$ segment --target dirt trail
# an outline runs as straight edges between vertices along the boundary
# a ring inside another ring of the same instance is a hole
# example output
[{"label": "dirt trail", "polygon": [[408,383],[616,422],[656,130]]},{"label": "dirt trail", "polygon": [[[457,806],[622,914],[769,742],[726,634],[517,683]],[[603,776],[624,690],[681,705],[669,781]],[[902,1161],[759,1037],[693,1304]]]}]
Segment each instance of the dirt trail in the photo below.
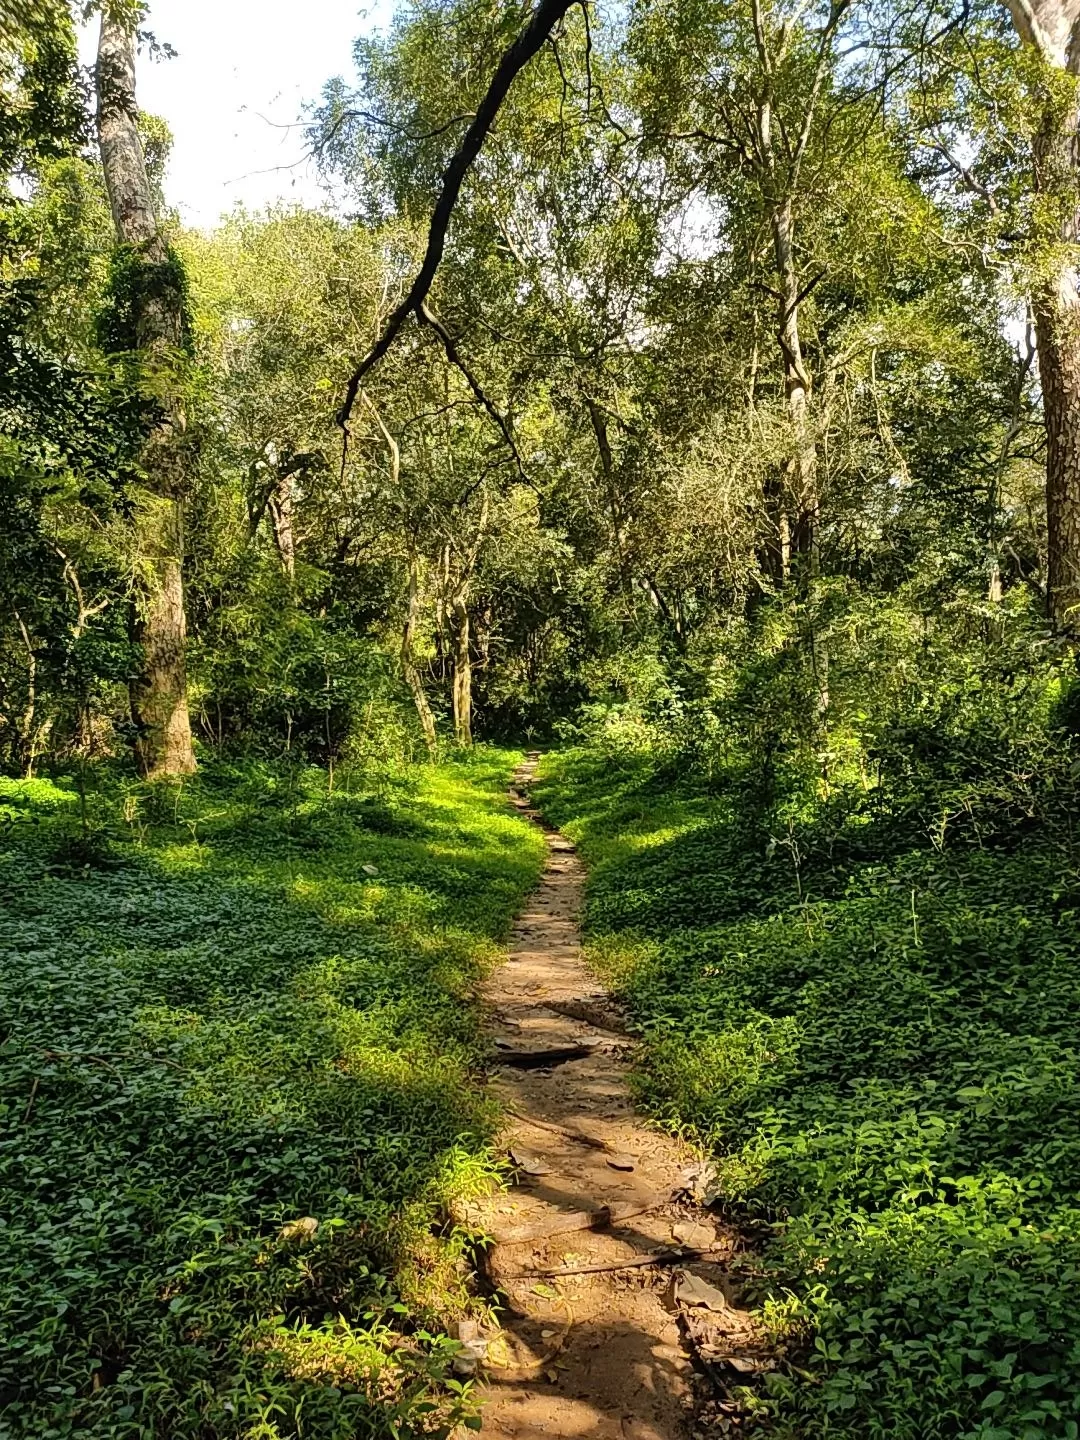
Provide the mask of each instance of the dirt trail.
[{"label": "dirt trail", "polygon": [[[578,917],[584,873],[569,840],[547,829],[548,863],[540,886],[516,924],[508,961],[493,976],[487,991],[492,1036],[504,1059],[492,1084],[512,1121],[503,1139],[518,1169],[518,1184],[470,1209],[470,1219],[495,1239],[487,1257],[488,1279],[503,1299],[502,1333],[486,1337],[484,1430],[490,1435],[551,1440],[673,1440],[690,1434],[702,1389],[715,1396],[724,1364],[755,1367],[752,1329],[726,1285],[725,1267],[737,1240],[684,1192],[699,1184],[693,1155],[636,1116],[627,1083],[628,1042],[612,1002],[581,962]],[[512,798],[525,815],[542,824],[525,792],[539,758],[533,755],[516,775]],[[734,1407],[720,1401],[719,1431],[738,1425]]]}]

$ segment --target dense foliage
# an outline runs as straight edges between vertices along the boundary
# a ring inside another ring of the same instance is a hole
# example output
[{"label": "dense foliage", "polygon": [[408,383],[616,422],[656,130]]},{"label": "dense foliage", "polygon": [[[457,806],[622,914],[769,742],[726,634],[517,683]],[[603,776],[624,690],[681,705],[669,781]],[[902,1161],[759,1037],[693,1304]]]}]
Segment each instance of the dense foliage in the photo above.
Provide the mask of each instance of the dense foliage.
[{"label": "dense foliage", "polygon": [[[610,712],[584,745],[549,758],[541,794],[547,812],[578,839],[591,868],[587,918],[591,958],[624,998],[644,1044],[639,1092],[655,1116],[701,1140],[718,1158],[721,1194],[733,1213],[765,1225],[763,1263],[745,1278],[796,1368],[776,1374],[759,1402],[777,1435],[994,1438],[1076,1436],[1080,1422],[1080,1333],[1072,1297],[1080,1270],[1077,927],[1076,758],[1071,699],[1020,616],[994,646],[926,646],[898,697],[874,686],[901,668],[897,608],[862,617],[864,669],[836,699],[861,703],[846,731],[831,734],[827,786],[791,728],[785,698],[757,668],[736,678],[754,687],[753,712],[731,690],[688,708],[670,691]],[[851,655],[835,645],[833,679]],[[895,650],[874,656],[892,629]]]},{"label": "dense foliage", "polygon": [[428,1433],[473,1410],[461,1387],[447,1389],[446,1321],[465,1306],[463,1237],[446,1224],[449,1203],[492,1174],[491,1111],[474,1079],[483,1057],[474,987],[539,868],[540,837],[505,811],[506,756],[492,752],[476,762],[327,789],[325,775],[307,768],[213,767],[174,796],[159,796],[118,776],[0,782],[0,894],[4,912],[0,1087],[0,1186],[4,1194],[0,1272],[0,1430],[11,1436],[177,1437]]}]

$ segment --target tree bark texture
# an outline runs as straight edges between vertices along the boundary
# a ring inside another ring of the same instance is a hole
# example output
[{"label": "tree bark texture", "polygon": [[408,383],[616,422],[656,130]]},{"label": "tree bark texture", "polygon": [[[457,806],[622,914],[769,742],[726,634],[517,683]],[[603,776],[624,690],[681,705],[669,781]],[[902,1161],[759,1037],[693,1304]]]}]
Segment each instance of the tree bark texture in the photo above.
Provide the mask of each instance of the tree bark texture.
[{"label": "tree bark texture", "polygon": [[456,744],[469,748],[472,744],[472,680],[470,620],[466,595],[460,592],[453,597],[451,608],[453,627],[453,657],[452,690],[453,718]]},{"label": "tree bark texture", "polygon": [[1076,90],[1080,61],[1080,0],[1008,0],[1020,38],[1037,49],[1047,66],[1074,87],[1071,95],[1051,84],[1042,124],[1033,145],[1035,188],[1053,232],[1037,237],[1050,247],[1051,263],[1041,269],[1032,300],[1047,441],[1046,498],[1048,540],[1047,601],[1049,616],[1057,631],[1080,639],[1080,272],[1077,267],[1077,246],[1080,241],[1080,144],[1080,110]]},{"label": "tree bark texture", "polygon": [[[1038,284],[1033,300],[1047,447],[1046,493],[1048,558],[1047,595],[1050,618],[1059,631],[1080,637],[1080,276],[1074,264],[1066,260]],[[1072,106],[1063,125],[1050,116],[1035,144],[1036,189],[1049,196],[1067,196],[1080,175],[1076,155],[1078,111]],[[1075,247],[1080,233],[1074,204],[1069,203],[1060,223],[1062,244]]]},{"label": "tree bark texture", "polygon": [[406,617],[403,629],[400,656],[403,674],[413,699],[429,755],[433,758],[437,755],[437,734],[434,718],[414,656],[414,643],[419,604],[419,560],[415,550],[410,550],[408,564],[408,593]]},{"label": "tree bark texture", "polygon": [[780,545],[794,557],[802,557],[808,566],[815,549],[819,504],[816,448],[809,418],[810,380],[804,358],[799,330],[800,286],[794,256],[794,222],[791,199],[786,197],[773,206],[770,216],[779,293],[777,334],[780,348],[786,406],[791,425],[793,453],[785,467],[786,491],[779,519]]},{"label": "tree bark texture", "polygon": [[196,768],[188,707],[185,663],[186,635],[183,583],[185,465],[183,451],[185,416],[174,369],[184,340],[183,292],[157,219],[137,125],[135,90],[135,36],[130,25],[111,15],[107,6],[102,15],[97,67],[99,149],[115,227],[124,259],[125,303],[130,306],[131,346],[152,414],[141,458],[142,481],[134,508],[136,556],[132,637],[143,653],[142,669],[130,688],[137,761],[147,779],[191,774]]},{"label": "tree bark texture", "polygon": [[624,528],[615,483],[615,469],[606,416],[596,401],[587,395],[585,401],[597,446],[608,505],[613,538],[619,569],[620,586],[629,610],[633,608],[633,586],[626,551]]},{"label": "tree bark texture", "polygon": [[295,578],[296,560],[296,548],[294,506],[294,478],[292,470],[286,469],[277,478],[274,489],[268,501],[275,543],[283,573],[291,581]]}]

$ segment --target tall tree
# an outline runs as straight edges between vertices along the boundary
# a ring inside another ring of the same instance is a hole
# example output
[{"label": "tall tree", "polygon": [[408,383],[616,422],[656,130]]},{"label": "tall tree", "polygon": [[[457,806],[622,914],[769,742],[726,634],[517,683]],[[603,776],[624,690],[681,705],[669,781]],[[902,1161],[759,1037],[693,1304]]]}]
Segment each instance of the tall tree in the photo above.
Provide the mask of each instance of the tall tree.
[{"label": "tall tree", "polygon": [[[812,377],[804,315],[809,296],[825,276],[829,255],[815,255],[804,233],[827,207],[837,208],[827,189],[842,163],[841,154],[859,149],[860,129],[872,123],[872,108],[859,106],[858,90],[842,86],[836,40],[854,8],[851,0],[834,0],[806,5],[777,0],[716,0],[716,4],[639,5],[633,13],[630,42],[638,63],[647,137],[671,163],[681,152],[690,188],[715,195],[723,222],[742,225],[743,265],[775,303],[775,349],[790,436],[781,474],[765,484],[770,533],[763,557],[774,581],[786,580],[792,559],[806,579],[816,550],[821,486],[812,404]],[[762,358],[755,347],[750,388],[755,391]]]},{"label": "tall tree", "polygon": [[119,246],[114,262],[115,348],[129,353],[146,414],[146,436],[140,464],[142,478],[134,500],[135,556],[135,594],[132,623],[133,637],[142,652],[142,665],[130,688],[138,764],[148,778],[179,776],[196,770],[188,708],[185,660],[186,632],[183,573],[186,472],[186,417],[180,375],[185,338],[185,293],[182,266],[167,242],[156,209],[139,132],[135,87],[136,14],[107,5],[103,10],[97,64],[98,134],[102,164]]},{"label": "tall tree", "polygon": [[1057,629],[1080,636],[1080,274],[1076,248],[1080,238],[1080,0],[1009,0],[1009,8],[1021,39],[1038,53],[1045,69],[1041,120],[1033,144],[1034,180],[1042,235],[1033,302],[1047,441],[1048,606]]}]

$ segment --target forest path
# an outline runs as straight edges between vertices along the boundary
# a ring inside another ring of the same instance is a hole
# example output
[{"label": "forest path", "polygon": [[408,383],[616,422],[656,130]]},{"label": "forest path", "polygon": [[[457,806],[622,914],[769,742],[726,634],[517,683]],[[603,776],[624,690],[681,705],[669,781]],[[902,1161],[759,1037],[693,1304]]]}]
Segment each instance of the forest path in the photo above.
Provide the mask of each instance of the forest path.
[{"label": "forest path", "polygon": [[[747,1315],[733,1305],[724,1267],[738,1241],[689,1196],[703,1179],[690,1151],[646,1125],[635,1113],[626,1075],[630,1045],[613,1002],[582,964],[578,923],[585,874],[569,840],[545,826],[549,855],[542,882],[515,926],[508,960],[493,976],[486,991],[492,1037],[503,1058],[492,1085],[510,1120],[502,1138],[519,1173],[515,1187],[470,1207],[469,1218],[495,1241],[487,1255],[487,1280],[503,1301],[502,1332],[483,1341],[484,1433],[521,1439],[672,1440],[690,1434],[702,1383],[712,1396],[719,1365],[710,1356],[734,1355],[737,1368],[746,1368],[754,1337]],[[523,815],[543,825],[526,792],[540,758],[534,754],[516,773],[511,797]],[[720,1402],[719,1431],[735,1423],[734,1406]],[[694,1370],[711,1371],[712,1379],[700,1381]]]}]

